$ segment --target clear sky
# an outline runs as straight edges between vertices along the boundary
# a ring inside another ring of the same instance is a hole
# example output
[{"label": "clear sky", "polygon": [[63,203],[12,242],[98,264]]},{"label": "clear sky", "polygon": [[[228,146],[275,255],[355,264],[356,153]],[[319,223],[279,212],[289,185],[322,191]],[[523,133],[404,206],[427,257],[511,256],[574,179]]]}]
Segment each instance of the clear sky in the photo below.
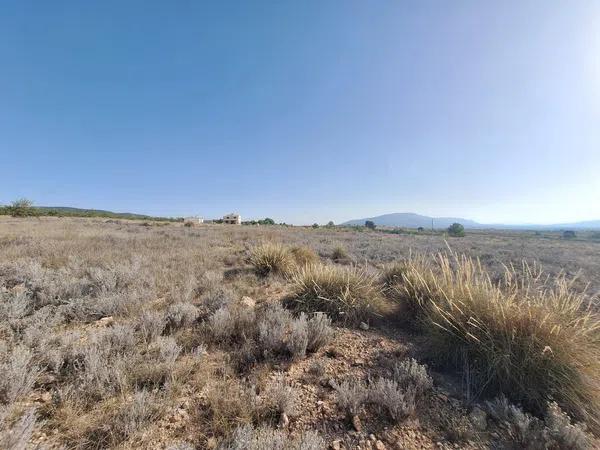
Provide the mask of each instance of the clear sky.
[{"label": "clear sky", "polygon": [[59,1],[3,0],[0,4],[0,204],[24,196],[39,205],[87,207],[162,215],[200,215],[211,218],[234,210],[246,217],[269,217],[290,223],[334,222],[392,212],[461,216],[484,222],[558,222],[600,218],[600,2],[595,0],[557,1],[325,1],[155,1],[145,0]]}]

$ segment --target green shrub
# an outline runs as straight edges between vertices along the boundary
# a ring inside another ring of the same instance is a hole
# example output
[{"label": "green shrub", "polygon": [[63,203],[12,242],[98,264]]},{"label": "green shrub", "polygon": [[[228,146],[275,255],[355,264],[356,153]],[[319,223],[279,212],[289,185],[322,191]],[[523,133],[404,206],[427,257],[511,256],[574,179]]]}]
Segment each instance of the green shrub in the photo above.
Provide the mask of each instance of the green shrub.
[{"label": "green shrub", "polygon": [[464,237],[465,235],[465,230],[463,225],[459,223],[454,223],[448,227],[447,231],[450,236],[457,237]]}]

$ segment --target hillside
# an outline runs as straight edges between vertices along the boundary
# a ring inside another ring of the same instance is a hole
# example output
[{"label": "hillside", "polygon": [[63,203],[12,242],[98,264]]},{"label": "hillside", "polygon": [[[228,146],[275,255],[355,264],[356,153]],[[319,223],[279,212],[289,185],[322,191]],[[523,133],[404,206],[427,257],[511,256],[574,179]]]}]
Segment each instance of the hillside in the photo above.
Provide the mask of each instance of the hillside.
[{"label": "hillside", "polygon": [[[177,219],[170,218],[158,217],[140,214],[125,212],[115,212],[106,210],[90,209],[56,206],[34,206],[28,215],[41,216],[81,217],[100,217],[120,219],[141,220],[175,220]],[[0,215],[10,214],[9,208],[0,206]]]},{"label": "hillside", "polygon": [[392,213],[373,217],[350,220],[341,225],[356,226],[364,225],[365,221],[369,220],[374,222],[377,226],[403,227],[408,228],[431,228],[433,219],[433,227],[437,229],[442,228],[446,228],[456,222],[463,224],[467,228],[481,228],[485,226],[474,221],[462,218],[442,217],[432,217],[411,213]]}]

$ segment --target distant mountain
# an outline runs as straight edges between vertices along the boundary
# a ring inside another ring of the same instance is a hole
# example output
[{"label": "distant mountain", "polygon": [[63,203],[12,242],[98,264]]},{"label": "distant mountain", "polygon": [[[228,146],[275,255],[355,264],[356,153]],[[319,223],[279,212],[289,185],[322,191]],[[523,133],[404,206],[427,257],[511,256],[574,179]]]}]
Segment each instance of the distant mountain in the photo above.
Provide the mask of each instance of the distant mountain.
[{"label": "distant mountain", "polygon": [[542,225],[538,224],[519,224],[515,225],[497,224],[483,224],[468,219],[452,217],[432,217],[411,213],[393,213],[367,218],[350,220],[342,224],[348,226],[361,226],[365,224],[365,221],[370,220],[379,226],[410,228],[417,228],[422,227],[429,230],[432,226],[436,229],[446,228],[456,222],[461,223],[465,228],[472,229],[487,229],[540,230],[557,230],[572,229],[587,230],[600,229],[600,220]]},{"label": "distant mountain", "polygon": [[474,221],[462,218],[444,217],[432,217],[411,213],[394,213],[368,218],[351,220],[341,225],[356,226],[364,225],[367,220],[373,221],[376,225],[381,226],[413,228],[423,227],[424,228],[432,228],[432,219],[433,221],[433,227],[437,229],[442,228],[447,228],[453,223],[457,222],[462,224],[466,228],[482,228],[485,226]]}]

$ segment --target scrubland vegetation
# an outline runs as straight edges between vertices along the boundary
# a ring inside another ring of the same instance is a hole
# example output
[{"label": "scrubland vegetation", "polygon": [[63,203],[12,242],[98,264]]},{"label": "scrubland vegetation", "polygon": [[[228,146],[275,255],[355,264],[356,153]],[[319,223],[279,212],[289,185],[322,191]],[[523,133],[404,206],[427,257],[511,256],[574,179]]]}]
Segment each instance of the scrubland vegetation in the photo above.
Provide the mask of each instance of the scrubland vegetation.
[{"label": "scrubland vegetation", "polygon": [[512,235],[470,234],[447,247],[441,236],[404,236],[329,228],[240,227],[219,225],[188,228],[180,224],[152,226],[133,221],[0,217],[0,449],[36,448],[299,449],[490,448],[573,449],[597,448],[600,429],[600,320],[598,313],[599,264],[597,243],[554,241]]}]

